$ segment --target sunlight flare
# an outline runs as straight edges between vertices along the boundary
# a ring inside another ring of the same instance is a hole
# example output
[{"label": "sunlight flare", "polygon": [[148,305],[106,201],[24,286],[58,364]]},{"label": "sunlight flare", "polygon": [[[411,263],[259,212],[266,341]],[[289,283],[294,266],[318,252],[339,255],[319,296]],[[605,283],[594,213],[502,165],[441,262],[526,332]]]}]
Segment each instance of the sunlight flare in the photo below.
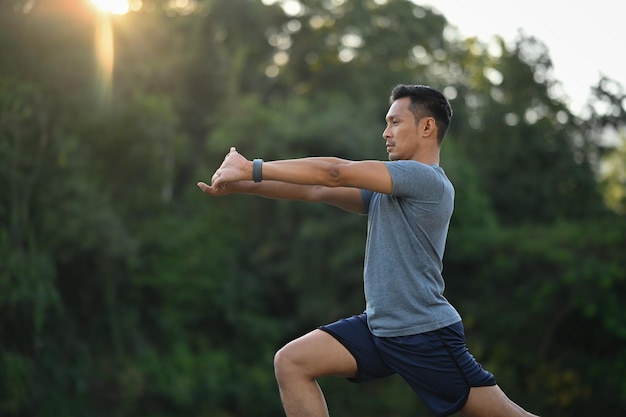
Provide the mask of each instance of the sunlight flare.
[{"label": "sunlight flare", "polygon": [[114,61],[114,49],[113,32],[110,19],[105,15],[99,17],[96,28],[96,55],[98,63],[98,73],[99,94],[102,100],[109,101],[112,91],[112,81]]},{"label": "sunlight flare", "polygon": [[130,8],[128,0],[91,0],[94,5],[102,12],[111,13],[121,15],[128,13]]}]

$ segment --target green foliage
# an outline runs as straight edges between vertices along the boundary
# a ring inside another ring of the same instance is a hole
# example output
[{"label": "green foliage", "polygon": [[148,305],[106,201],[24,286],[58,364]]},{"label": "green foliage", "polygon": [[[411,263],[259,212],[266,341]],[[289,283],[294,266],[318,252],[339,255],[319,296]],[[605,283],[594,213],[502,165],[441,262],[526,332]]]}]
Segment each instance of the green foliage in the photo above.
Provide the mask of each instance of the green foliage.
[{"label": "green foliage", "polygon": [[[574,127],[575,118],[562,103],[550,97],[548,88],[555,82],[548,78],[550,63],[546,48],[538,40],[521,38],[510,52],[503,47],[502,55],[497,61],[482,56],[474,58],[468,63],[476,77],[460,88],[471,113],[464,115],[460,121],[462,133],[457,133],[462,148],[477,168],[480,181],[488,195],[498,218],[504,224],[549,222],[559,219],[575,221],[601,215],[605,212],[592,169],[593,151],[599,146],[589,142],[579,145],[581,130]],[[466,122],[471,129],[463,127]],[[588,196],[581,200],[580,195]]]},{"label": "green foliage", "polygon": [[[266,160],[289,157],[294,158],[307,156],[326,155],[330,153],[350,159],[370,158],[374,155],[382,156],[381,146],[382,120],[373,120],[368,116],[374,112],[365,105],[354,102],[347,97],[336,94],[320,95],[314,98],[298,96],[288,97],[283,100],[272,100],[267,103],[260,103],[258,97],[252,96],[242,97],[236,113],[225,115],[222,124],[212,131],[208,141],[208,150],[214,154],[224,154],[234,144],[244,154],[263,155]],[[339,113],[336,109],[343,109]]]},{"label": "green foliage", "polygon": [[[447,275],[450,297],[458,302],[471,335],[470,340],[483,361],[494,370],[501,384],[516,394],[528,391],[536,402],[536,407],[551,415],[583,415],[594,412],[588,405],[601,397],[613,410],[624,409],[624,385],[617,373],[613,374],[609,369],[623,369],[625,356],[622,347],[626,339],[626,315],[621,307],[626,290],[625,237],[626,224],[621,217],[607,221],[591,221],[575,225],[571,223],[557,223],[550,227],[540,226],[514,228],[487,234],[473,232],[452,234],[450,244]],[[514,350],[505,348],[510,342],[515,346]]]},{"label": "green foliage", "polygon": [[603,196],[607,206],[617,213],[622,215],[626,214],[626,165],[623,163],[626,159],[626,138],[622,137],[620,145],[607,153],[603,160],[603,169],[601,173],[601,182],[603,190]]},{"label": "green foliage", "polygon": [[[194,184],[210,177],[231,145],[250,158],[276,159],[328,154],[351,159],[385,159],[382,133],[389,89],[397,83],[417,82],[446,88],[456,114],[442,152],[442,165],[456,186],[456,208],[445,258],[448,295],[464,317],[472,350],[512,397],[536,413],[555,416],[622,415],[626,405],[624,341],[626,337],[624,255],[625,219],[605,209],[600,190],[613,190],[612,211],[620,213],[622,151],[609,149],[601,140],[603,129],[624,127],[623,93],[606,79],[600,81],[586,118],[573,116],[563,103],[551,96],[550,57],[538,40],[521,37],[513,48],[500,43],[502,53],[494,57],[475,39],[450,39],[445,17],[410,1],[306,0],[297,13],[255,0],[143,1],[141,10],[109,18],[115,35],[114,83],[102,91],[102,68],[95,55],[97,13],[88,2],[9,0],[0,7],[0,415],[15,416],[274,416],[282,414],[272,368],[273,353],[284,343],[322,324],[364,309],[361,279],[366,219],[319,205],[235,196],[209,200]],[[362,386],[331,378],[321,380],[334,416],[426,415],[425,408],[398,377]],[[602,183],[595,182],[599,166],[613,166]]]}]

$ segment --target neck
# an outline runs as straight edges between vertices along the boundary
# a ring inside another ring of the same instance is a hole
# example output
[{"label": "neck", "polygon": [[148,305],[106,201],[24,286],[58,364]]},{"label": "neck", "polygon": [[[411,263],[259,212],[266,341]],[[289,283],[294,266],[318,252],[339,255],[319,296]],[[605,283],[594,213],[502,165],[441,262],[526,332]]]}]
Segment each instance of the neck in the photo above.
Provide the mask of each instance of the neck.
[{"label": "neck", "polygon": [[440,159],[440,155],[439,148],[435,149],[423,149],[418,152],[412,159],[427,165],[439,165]]}]

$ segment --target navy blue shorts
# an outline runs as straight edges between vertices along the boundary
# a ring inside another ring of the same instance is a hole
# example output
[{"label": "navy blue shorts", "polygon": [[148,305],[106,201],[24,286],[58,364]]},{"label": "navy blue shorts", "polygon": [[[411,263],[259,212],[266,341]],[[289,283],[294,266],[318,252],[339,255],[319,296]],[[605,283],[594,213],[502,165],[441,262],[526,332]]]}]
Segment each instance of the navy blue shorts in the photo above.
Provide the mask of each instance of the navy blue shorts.
[{"label": "navy blue shorts", "polygon": [[469,352],[466,344],[463,325],[460,321],[447,327],[437,330],[414,335],[393,337],[377,337],[372,334],[367,324],[366,315],[363,313],[319,328],[330,334],[349,350],[356,360],[358,367],[357,377],[349,380],[356,382],[365,382],[389,376],[397,373],[407,382],[435,416],[448,416],[457,412],[463,407],[468,398],[470,387],[493,386],[497,382],[490,372],[485,371]]}]

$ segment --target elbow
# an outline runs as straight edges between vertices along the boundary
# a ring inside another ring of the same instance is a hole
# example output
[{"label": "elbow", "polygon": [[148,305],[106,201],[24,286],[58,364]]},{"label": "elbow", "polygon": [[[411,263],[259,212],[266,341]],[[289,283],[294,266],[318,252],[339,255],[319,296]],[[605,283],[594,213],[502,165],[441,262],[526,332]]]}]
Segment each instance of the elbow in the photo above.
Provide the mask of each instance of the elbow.
[{"label": "elbow", "polygon": [[352,161],[343,160],[339,158],[336,158],[329,161],[326,165],[324,170],[322,184],[328,187],[335,187],[350,186],[350,166]]},{"label": "elbow", "polygon": [[338,187],[343,185],[342,180],[342,175],[341,164],[337,163],[332,163],[328,168],[326,173],[327,181],[327,186],[332,187]]}]

